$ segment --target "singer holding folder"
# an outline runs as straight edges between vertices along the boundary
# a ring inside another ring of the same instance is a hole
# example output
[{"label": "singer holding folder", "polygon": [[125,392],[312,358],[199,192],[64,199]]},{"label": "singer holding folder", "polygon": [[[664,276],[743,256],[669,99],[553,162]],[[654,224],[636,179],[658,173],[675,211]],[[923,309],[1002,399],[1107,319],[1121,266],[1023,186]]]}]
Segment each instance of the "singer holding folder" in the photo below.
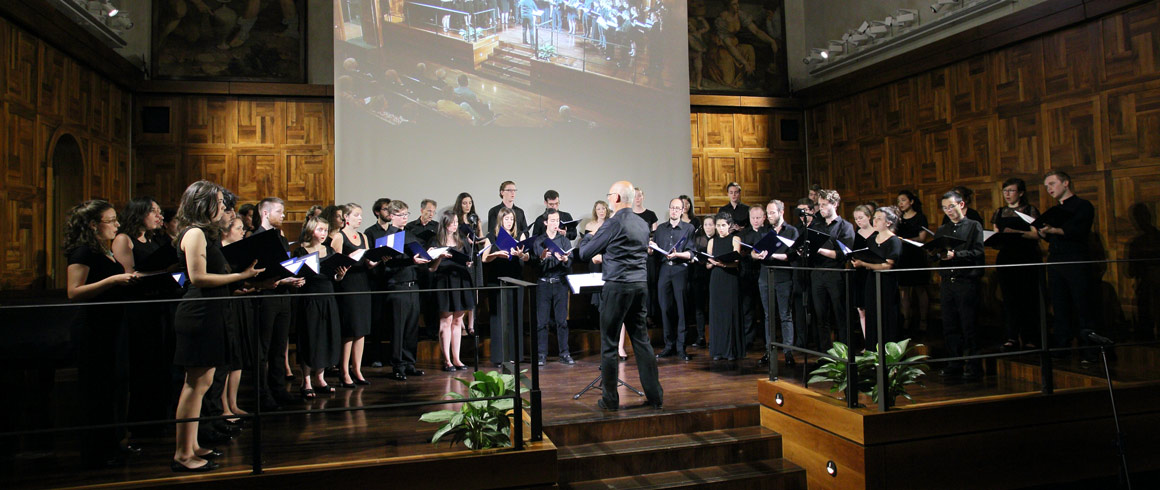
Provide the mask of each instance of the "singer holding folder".
[{"label": "singer holding folder", "polygon": [[619,409],[618,378],[618,361],[616,349],[616,339],[622,323],[632,343],[642,387],[647,397],[647,404],[659,410],[663,404],[663,389],[659,381],[656,361],[648,336],[646,321],[648,295],[647,276],[647,249],[649,227],[644,220],[630,210],[636,192],[630,182],[620,181],[612,185],[607,195],[614,213],[580,249],[580,260],[588,261],[598,254],[602,255],[602,278],[605,282],[601,293],[602,305],[600,310],[602,397],[598,402],[599,407],[606,410]]},{"label": "singer holding folder", "polygon": [[555,324],[558,343],[559,362],[568,365],[574,364],[569,347],[569,331],[567,323],[568,288],[565,282],[565,278],[571,270],[571,260],[569,256],[571,243],[559,228],[560,212],[551,208],[547,211],[544,226],[545,234],[542,239],[535,242],[532,248],[537,261],[539,275],[536,296],[538,352],[538,364],[542,366],[546,361],[548,350],[549,324]]},{"label": "singer holding folder", "polygon": [[[425,373],[415,367],[418,336],[419,299],[417,281],[417,266],[427,264],[429,260],[416,256],[405,256],[393,260],[387,260],[383,265],[383,276],[387,291],[411,291],[412,293],[387,294],[393,329],[391,362],[393,369],[392,378],[399,381],[405,381],[408,375],[419,376]],[[409,216],[409,207],[404,201],[394,200],[387,205],[387,211],[390,215],[391,225],[387,231],[388,235],[405,230]],[[405,232],[404,244],[419,243],[411,232]]]},{"label": "singer holding folder", "polygon": [[[306,296],[299,299],[297,358],[302,368],[302,382],[299,395],[306,401],[316,398],[315,387],[329,387],[324,379],[325,368],[338,363],[342,352],[341,323],[338,303],[333,295],[319,296]],[[326,219],[319,216],[308,216],[302,227],[298,242],[302,245],[294,251],[293,257],[302,257],[316,253],[319,264],[333,254],[329,247],[322,244],[329,235],[329,225]],[[343,280],[349,267],[338,267],[332,276],[325,275],[320,265],[318,273],[303,266],[300,273],[305,279],[305,284],[301,290],[303,294],[335,292],[334,282]]]},{"label": "singer holding folder", "polygon": [[[506,277],[517,279],[522,277],[523,264],[531,255],[521,247],[508,248],[511,243],[524,240],[525,236],[517,229],[515,213],[510,209],[504,208],[497,211],[497,223],[489,224],[493,229],[487,236],[488,242],[494,245],[483,252],[485,282],[487,286],[501,286],[499,278]],[[497,366],[503,362],[513,360],[516,355],[514,328],[517,311],[515,297],[508,305],[509,324],[500,326],[500,292],[496,290],[489,290],[489,310],[491,314],[490,326],[491,332],[491,362]]]},{"label": "singer holding folder", "polygon": [[[897,274],[879,274],[869,273],[865,275],[862,290],[864,294],[865,316],[864,332],[867,350],[876,350],[878,316],[882,317],[884,340],[890,342],[901,340],[898,329],[899,307],[899,292]],[[896,228],[900,213],[895,206],[886,206],[875,209],[871,220],[873,232],[866,240],[865,257],[854,250],[852,266],[869,271],[878,271],[891,270],[901,258],[903,243],[893,232]],[[881,275],[881,310],[879,310],[877,279]]]},{"label": "singer holding folder", "polygon": [[[442,254],[436,255],[432,252],[429,268],[433,273],[432,283],[433,289],[448,289],[472,287],[473,283],[469,268],[471,264],[471,256],[467,256],[467,260],[461,259],[468,248],[459,232],[460,224],[455,210],[446,210],[440,215],[438,232],[429,244],[432,249],[447,248]],[[465,323],[465,314],[475,307],[473,291],[458,290],[456,291],[435,291],[435,297],[438,305],[439,317],[439,336],[443,353],[443,370],[450,372],[467,368],[461,361],[459,355],[462,333]],[[453,259],[457,252],[460,260]]]},{"label": "singer holding folder", "polygon": [[[831,333],[836,329],[837,339],[852,346],[853,339],[846,339],[847,325],[850,312],[847,308],[845,285],[846,278],[844,273],[835,271],[816,271],[811,271],[812,294],[817,318],[817,327],[816,331],[819,350],[826,351],[832,346]],[[848,247],[853,244],[855,232],[853,226],[837,214],[837,207],[840,203],[840,195],[836,190],[821,189],[817,201],[818,215],[808,228],[822,232],[830,237],[813,255],[813,267],[832,269],[845,267],[846,258],[839,243]]]},{"label": "singer holding folder", "polygon": [[[979,354],[977,337],[976,322],[980,293],[981,269],[945,269],[938,271],[942,278],[940,296],[944,333],[947,347],[953,357]],[[966,205],[961,195],[953,190],[942,195],[941,208],[950,220],[938,229],[931,243],[938,254],[940,267],[968,266],[983,265],[985,259],[981,223],[966,218]],[[947,379],[962,377],[965,381],[977,380],[982,377],[981,361],[974,360],[965,364],[961,361],[952,361],[938,374]]]},{"label": "singer holding folder", "polygon": [[[773,340],[772,315],[776,311],[781,326],[782,342],[789,345],[796,345],[792,307],[792,299],[794,286],[793,271],[779,269],[773,271],[773,285],[769,284],[769,277],[765,270],[759,271],[758,284],[764,311],[765,340],[767,345]],[[763,266],[790,266],[787,243],[792,244],[798,239],[799,231],[784,220],[784,203],[779,200],[771,200],[766,206],[766,213],[769,226],[769,232],[778,237],[777,242],[770,247],[755,246],[750,255]],[[793,367],[795,362],[791,351],[785,351],[786,367]],[[773,304],[769,303],[770,299],[769,291],[772,286],[774,293]],[[768,362],[768,357],[762,357]]]},{"label": "singer holding folder", "polygon": [[[1087,200],[1075,195],[1071,188],[1070,176],[1063,171],[1050,171],[1045,175],[1044,184],[1047,192],[1060,203],[1047,210],[1040,219],[1046,221],[1038,229],[1039,236],[1048,242],[1048,262],[1086,261],[1092,259],[1088,243],[1095,216],[1094,206]],[[1055,347],[1069,346],[1071,340],[1082,328],[1094,329],[1094,319],[1089,297],[1090,272],[1088,264],[1048,266],[1048,282],[1054,314],[1054,339]],[[1094,356],[1089,349],[1086,356]]]},{"label": "singer holding folder", "polygon": [[658,299],[664,334],[665,348],[656,356],[660,358],[674,356],[686,361],[692,359],[686,352],[686,299],[689,282],[689,264],[693,256],[693,236],[695,231],[692,224],[682,221],[682,217],[685,208],[682,200],[678,197],[671,200],[668,207],[668,220],[658,225],[654,233],[654,238],[650,245],[649,254],[659,255],[658,285],[657,283]]},{"label": "singer holding folder", "polygon": [[[361,372],[365,337],[371,333],[371,322],[373,314],[373,306],[370,294],[349,294],[338,297],[342,330],[342,354],[339,366],[342,388],[352,388],[358,385],[370,385]],[[343,229],[332,231],[330,248],[355,260],[356,264],[352,265],[336,288],[337,292],[364,293],[370,291],[370,270],[376,267],[379,263],[361,258],[363,253],[370,248],[365,235],[358,231],[362,223],[362,207],[354,202],[340,206],[345,217]],[[328,384],[322,383],[316,386],[316,392],[329,393],[335,391]]]},{"label": "singer holding folder", "polygon": [[[1036,207],[1028,203],[1026,196],[1026,184],[1021,178],[1009,178],[1003,184],[1001,192],[1006,205],[995,211],[992,220],[994,232],[1006,236],[997,245],[999,250],[995,263],[1000,265],[1037,263],[1042,261],[1038,233],[1023,217],[1038,218],[1040,214]],[[996,272],[999,288],[1003,298],[1003,310],[1006,327],[1006,340],[1000,349],[1005,351],[1016,350],[1022,345],[1033,349],[1039,342],[1039,336],[1036,332],[1039,321],[1039,308],[1030,307],[1038,301],[1039,281],[1042,277],[1042,270],[1035,268],[998,268]]]},{"label": "singer holding folder", "polygon": [[709,240],[707,251],[707,267],[710,272],[709,297],[709,342],[709,352],[713,360],[734,360],[745,355],[741,337],[740,292],[740,282],[738,264],[736,260],[724,262],[715,258],[739,253],[741,240],[731,231],[734,225],[732,212],[722,211],[715,216],[716,236]]}]

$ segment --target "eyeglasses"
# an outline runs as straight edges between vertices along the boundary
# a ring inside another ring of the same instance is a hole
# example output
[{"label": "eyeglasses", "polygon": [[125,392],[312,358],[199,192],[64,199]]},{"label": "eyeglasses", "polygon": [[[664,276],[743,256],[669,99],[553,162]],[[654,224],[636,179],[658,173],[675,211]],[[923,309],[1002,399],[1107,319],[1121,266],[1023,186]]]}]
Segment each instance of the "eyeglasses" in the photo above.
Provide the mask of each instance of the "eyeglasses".
[{"label": "eyeglasses", "polygon": [[409,217],[409,212],[404,212],[402,213],[397,213],[391,214],[391,216],[396,217]]},{"label": "eyeglasses", "polygon": [[502,191],[503,192],[517,192],[517,189],[515,188],[507,188]]},{"label": "eyeglasses", "polygon": [[672,210],[678,210],[683,211],[685,207],[681,206],[670,206],[669,209]]},{"label": "eyeglasses", "polygon": [[958,208],[958,205],[952,205],[950,206],[941,206],[941,209],[944,211],[950,211]]}]

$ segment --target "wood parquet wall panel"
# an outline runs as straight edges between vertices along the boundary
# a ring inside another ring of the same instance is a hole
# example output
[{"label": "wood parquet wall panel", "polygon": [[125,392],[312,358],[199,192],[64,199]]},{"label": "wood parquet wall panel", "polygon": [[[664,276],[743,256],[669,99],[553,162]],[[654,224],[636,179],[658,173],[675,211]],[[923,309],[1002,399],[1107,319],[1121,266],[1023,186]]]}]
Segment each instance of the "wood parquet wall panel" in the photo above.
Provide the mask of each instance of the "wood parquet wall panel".
[{"label": "wood parquet wall panel", "polygon": [[128,101],[117,97],[125,92],[108,80],[94,74],[80,62],[19,27],[0,18],[0,93],[0,155],[4,156],[0,186],[0,254],[0,290],[49,287],[52,264],[64,261],[59,243],[50,243],[54,234],[48,228],[49,216],[56,211],[49,209],[49,153],[55,136],[70,133],[81,146],[83,175],[62,176],[83,183],[84,198],[101,197],[113,199],[115,205],[122,206],[127,195],[130,165],[127,128],[116,139],[111,121],[129,121]]},{"label": "wood parquet wall panel", "polygon": [[[907,187],[917,192],[932,223],[942,218],[938,198],[954,185],[965,185],[975,191],[975,206],[988,221],[996,206],[1002,205],[1001,184],[1008,177],[1021,177],[1029,184],[1028,200],[1043,210],[1054,204],[1042,187],[1042,175],[1052,168],[1070,172],[1077,195],[1093,201],[1098,211],[1095,226],[1095,258],[1128,258],[1133,243],[1156,231],[1160,202],[1160,1],[1152,1],[920,74],[805,110],[811,180],[841,191],[844,213],[863,200],[893,201],[896,192]],[[1103,269],[1106,299],[1111,295],[1118,299],[1123,311],[1108,314],[1108,322],[1132,318],[1137,283],[1126,267],[1110,266]],[[864,112],[870,109],[882,114],[881,122]]]},{"label": "wood parquet wall panel", "polygon": [[[771,199],[794,200],[804,193],[806,173],[802,135],[812,130],[802,125],[802,114],[797,111],[774,111],[767,113],[738,113],[698,112],[695,107],[690,119],[693,181],[693,197],[696,214],[711,214],[729,201],[725,186],[730,182],[738,182],[742,187],[742,202],[749,204],[762,204]],[[287,173],[287,179],[292,182],[302,178],[296,173]],[[287,169],[297,169],[298,165],[290,164]]]}]

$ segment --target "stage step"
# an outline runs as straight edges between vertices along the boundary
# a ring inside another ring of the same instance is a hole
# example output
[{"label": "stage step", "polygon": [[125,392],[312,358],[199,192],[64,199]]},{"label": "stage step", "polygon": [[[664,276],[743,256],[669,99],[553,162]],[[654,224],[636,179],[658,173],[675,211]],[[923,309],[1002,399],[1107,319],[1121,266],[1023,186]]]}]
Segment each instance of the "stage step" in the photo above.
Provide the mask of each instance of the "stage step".
[{"label": "stage step", "polygon": [[561,483],[560,487],[566,489],[586,490],[588,489],[661,488],[768,489],[787,490],[803,490],[807,488],[805,470],[787,460],[779,458],[721,465],[700,467],[655,473],[626,476],[615,478],[565,483]]},{"label": "stage step", "polygon": [[558,447],[597,443],[662,436],[754,426],[760,424],[759,404],[748,404],[722,407],[705,410],[663,411],[659,413],[653,413],[610,419],[601,419],[582,421],[556,425],[544,425],[544,431]]},{"label": "stage step", "polygon": [[759,426],[669,435],[656,437],[567,446],[558,449],[558,472],[560,481],[578,481],[614,478],[644,473],[653,473],[686,469],[692,466],[709,466],[777,458],[781,458],[781,438],[779,434]]}]

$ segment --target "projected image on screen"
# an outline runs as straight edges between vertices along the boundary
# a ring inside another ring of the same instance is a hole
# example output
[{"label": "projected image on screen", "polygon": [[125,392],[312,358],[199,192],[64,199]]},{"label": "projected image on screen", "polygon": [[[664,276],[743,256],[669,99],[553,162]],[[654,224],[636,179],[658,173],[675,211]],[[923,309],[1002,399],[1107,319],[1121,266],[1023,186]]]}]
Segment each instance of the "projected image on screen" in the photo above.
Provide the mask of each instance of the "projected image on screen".
[{"label": "projected image on screen", "polygon": [[656,0],[335,0],[335,63],[336,97],[347,120],[360,125],[436,127],[549,127],[630,129],[649,122],[652,114],[663,109],[674,93],[687,94],[686,14],[684,1]]}]

